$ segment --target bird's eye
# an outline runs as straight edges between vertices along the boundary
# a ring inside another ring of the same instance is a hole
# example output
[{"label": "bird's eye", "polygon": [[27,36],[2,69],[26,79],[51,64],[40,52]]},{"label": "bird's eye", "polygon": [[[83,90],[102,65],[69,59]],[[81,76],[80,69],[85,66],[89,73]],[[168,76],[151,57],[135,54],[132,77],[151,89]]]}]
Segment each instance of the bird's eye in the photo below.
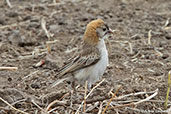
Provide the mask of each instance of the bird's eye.
[{"label": "bird's eye", "polygon": [[103,31],[106,31],[106,28],[103,28]]}]

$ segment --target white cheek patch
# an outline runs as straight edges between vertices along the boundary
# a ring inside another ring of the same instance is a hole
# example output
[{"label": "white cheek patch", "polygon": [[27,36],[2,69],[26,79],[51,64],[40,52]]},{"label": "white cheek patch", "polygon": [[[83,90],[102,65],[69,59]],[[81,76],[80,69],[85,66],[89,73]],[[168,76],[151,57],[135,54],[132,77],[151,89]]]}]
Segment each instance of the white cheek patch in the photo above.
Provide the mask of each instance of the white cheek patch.
[{"label": "white cheek patch", "polygon": [[103,38],[101,39],[105,39],[109,37],[111,35],[107,34],[104,34]]}]

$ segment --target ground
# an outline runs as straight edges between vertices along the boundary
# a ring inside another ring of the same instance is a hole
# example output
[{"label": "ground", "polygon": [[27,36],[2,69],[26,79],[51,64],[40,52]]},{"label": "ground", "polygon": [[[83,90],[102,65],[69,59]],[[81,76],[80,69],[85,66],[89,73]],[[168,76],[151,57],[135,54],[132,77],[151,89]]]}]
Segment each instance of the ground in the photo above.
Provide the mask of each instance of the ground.
[{"label": "ground", "polygon": [[[56,79],[55,77],[56,71],[63,63],[68,58],[69,58],[80,43],[87,23],[94,19],[101,18],[114,30],[116,30],[115,34],[106,42],[109,52],[109,58],[110,62],[106,71],[101,80],[94,85],[94,87],[101,81],[103,81],[90,95],[87,99],[86,113],[97,113],[104,110],[112,95],[112,93],[115,93],[115,97],[106,111],[109,114],[117,113],[122,114],[128,113],[132,114],[151,113],[167,113],[163,107],[166,95],[168,85],[167,81],[168,77],[168,73],[171,69],[171,0],[86,0],[55,0],[42,0],[0,0],[0,67],[17,67],[17,70],[0,70],[0,97],[16,108],[30,114],[43,114],[46,107],[48,110],[55,109],[50,113],[75,113],[80,105],[84,98],[84,87],[77,87],[77,93],[73,93],[73,99],[71,99],[70,90],[67,83],[65,82],[53,88],[50,86]],[[11,108],[0,99],[0,114],[13,114],[18,112]],[[56,42],[49,44],[48,47],[51,47],[51,51],[47,52],[47,41],[56,41]],[[133,95],[126,97],[127,94],[145,92],[145,94]],[[57,103],[48,108],[48,104],[57,99]],[[150,97],[152,94],[153,98],[137,104],[137,102]],[[47,34],[46,33],[42,26],[43,22],[46,22]],[[168,108],[171,107],[171,97],[169,95]],[[116,99],[121,96],[126,96],[123,99]],[[83,108],[81,108],[79,113],[83,112]],[[134,106],[129,104],[134,103]],[[10,4],[6,2],[10,1]]]}]

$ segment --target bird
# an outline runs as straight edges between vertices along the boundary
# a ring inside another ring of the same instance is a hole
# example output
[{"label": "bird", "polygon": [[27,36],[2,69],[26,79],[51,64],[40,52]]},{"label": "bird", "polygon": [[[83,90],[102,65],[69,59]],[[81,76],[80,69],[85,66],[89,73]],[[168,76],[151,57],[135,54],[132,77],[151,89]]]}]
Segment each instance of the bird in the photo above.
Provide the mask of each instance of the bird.
[{"label": "bird", "polygon": [[[97,20],[93,20],[87,24],[86,29],[83,36],[81,45],[79,49],[75,52],[75,54],[64,63],[65,64],[56,71],[58,72],[56,76],[56,77],[63,80],[66,80],[72,83],[77,82],[81,85],[84,86],[87,80],[87,85],[88,89],[91,89],[92,85],[101,78],[105,71],[109,63],[108,52],[105,43],[105,39],[106,39],[111,36],[112,32],[112,28],[111,30],[108,25],[101,19],[95,19]],[[54,84],[53,82],[53,86],[58,85],[56,84],[60,82],[58,79]]]}]

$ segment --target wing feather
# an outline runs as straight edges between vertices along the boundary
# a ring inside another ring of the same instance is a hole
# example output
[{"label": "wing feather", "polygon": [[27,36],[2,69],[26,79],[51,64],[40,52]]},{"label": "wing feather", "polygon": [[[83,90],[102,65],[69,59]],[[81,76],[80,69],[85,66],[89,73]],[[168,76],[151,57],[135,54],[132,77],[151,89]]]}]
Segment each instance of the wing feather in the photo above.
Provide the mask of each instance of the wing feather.
[{"label": "wing feather", "polygon": [[57,77],[60,77],[68,73],[71,73],[76,71],[87,67],[95,64],[100,60],[100,54],[99,50],[95,47],[91,47],[91,46],[79,52],[76,53],[78,54],[76,54],[64,64],[64,66],[59,69],[58,72]]}]

